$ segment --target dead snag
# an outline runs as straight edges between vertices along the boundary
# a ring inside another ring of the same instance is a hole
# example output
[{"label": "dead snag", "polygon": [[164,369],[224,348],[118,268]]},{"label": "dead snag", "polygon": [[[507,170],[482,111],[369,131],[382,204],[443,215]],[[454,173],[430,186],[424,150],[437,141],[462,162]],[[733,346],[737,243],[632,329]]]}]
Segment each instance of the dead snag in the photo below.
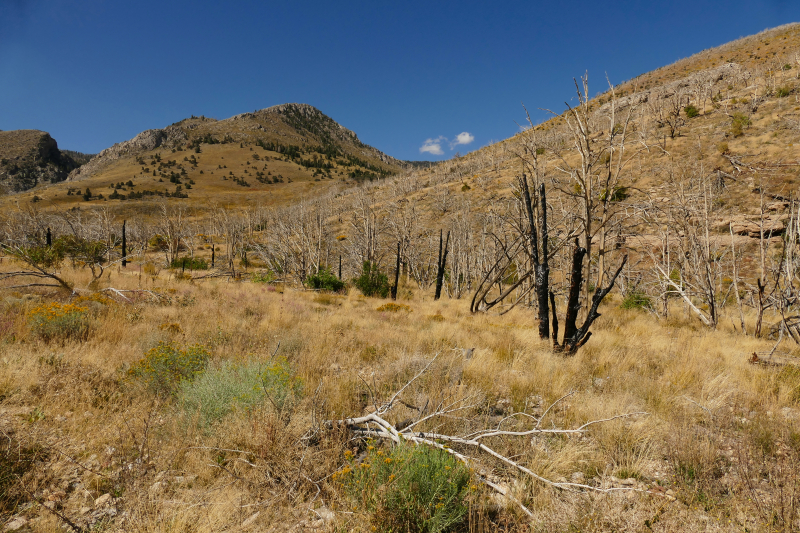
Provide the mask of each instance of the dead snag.
[{"label": "dead snag", "polygon": [[396,266],[394,283],[391,289],[391,296],[392,300],[397,300],[397,294],[399,281],[400,267],[401,243],[402,242],[398,241],[397,246]]},{"label": "dead snag", "polygon": [[537,225],[533,204],[526,175],[523,173],[519,181],[522,190],[529,227],[529,253],[535,274],[534,281],[538,305],[539,335],[542,339],[549,338],[549,313],[548,302],[549,280],[548,243],[547,211],[545,185],[541,184],[539,190],[539,199],[541,203],[541,217],[542,253],[540,261]]},{"label": "dead snag", "polygon": [[126,227],[126,221],[123,219],[122,232],[121,253],[122,259],[121,263],[123,268],[127,266],[127,250]]},{"label": "dead snag", "polygon": [[591,305],[583,325],[578,328],[575,324],[580,307],[579,297],[582,281],[583,259],[586,254],[586,250],[576,244],[576,248],[573,254],[572,274],[565,325],[564,337],[561,346],[554,338],[554,346],[557,351],[561,351],[567,355],[572,355],[590,339],[591,335],[590,328],[593,322],[601,316],[598,312],[599,305],[612,288],[627,261],[628,255],[624,256],[620,265],[605,288],[598,288],[593,295]]},{"label": "dead snag", "polygon": [[440,229],[440,239],[439,254],[436,287],[434,300],[438,300],[441,296],[441,291],[442,289],[448,251],[450,233],[449,230],[446,239],[444,242],[444,248],[442,248],[442,243],[443,231]]}]

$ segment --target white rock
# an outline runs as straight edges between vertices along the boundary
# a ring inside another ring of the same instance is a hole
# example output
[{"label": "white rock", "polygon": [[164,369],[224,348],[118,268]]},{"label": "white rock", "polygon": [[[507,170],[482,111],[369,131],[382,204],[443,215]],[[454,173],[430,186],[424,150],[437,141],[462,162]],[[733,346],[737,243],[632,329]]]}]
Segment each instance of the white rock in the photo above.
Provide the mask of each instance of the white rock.
[{"label": "white rock", "polygon": [[108,493],[106,493],[97,498],[94,502],[95,507],[99,507],[107,504],[112,500],[112,496]]},{"label": "white rock", "polygon": [[246,528],[253,524],[255,521],[260,515],[260,511],[255,513],[242,522],[241,526],[242,528]]},{"label": "white rock", "polygon": [[6,524],[5,529],[7,531],[17,531],[23,527],[27,524],[28,520],[23,517],[18,517],[11,521]]}]

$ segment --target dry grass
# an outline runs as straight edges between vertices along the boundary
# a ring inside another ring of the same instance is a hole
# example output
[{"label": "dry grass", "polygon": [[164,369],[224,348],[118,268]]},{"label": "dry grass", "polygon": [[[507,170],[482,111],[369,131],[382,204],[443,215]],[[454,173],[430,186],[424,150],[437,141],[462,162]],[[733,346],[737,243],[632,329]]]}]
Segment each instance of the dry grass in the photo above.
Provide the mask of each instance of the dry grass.
[{"label": "dry grass", "polygon": [[[305,524],[340,530],[360,529],[364,514],[348,514],[343,492],[328,477],[345,463],[344,450],[354,446],[335,430],[304,446],[300,438],[316,420],[361,414],[377,396],[390,394],[436,353],[441,353],[431,372],[405,397],[412,405],[457,393],[473,393],[482,399],[479,407],[445,429],[452,431],[494,423],[513,410],[540,416],[547,405],[572,390],[576,393],[548,414],[543,425],[570,426],[624,412],[645,411],[650,415],[598,425],[586,437],[496,441],[493,446],[551,479],[579,476],[604,484],[615,478],[635,478],[637,485],[659,494],[583,495],[559,493],[538,484],[512,483],[515,492],[536,514],[531,522],[512,509],[477,503],[469,519],[476,530],[596,531],[780,529],[790,517],[788,490],[797,490],[792,471],[799,458],[800,371],[749,366],[746,353],[769,350],[771,343],[721,330],[701,330],[676,307],[670,322],[659,322],[641,311],[626,311],[609,302],[589,344],[571,359],[555,355],[537,337],[533,312],[519,308],[504,316],[469,316],[464,300],[434,300],[420,291],[406,302],[412,312],[388,313],[375,310],[383,301],[364,298],[352,289],[346,297],[287,290],[281,293],[261,284],[213,282],[194,284],[161,279],[154,283],[172,301],[98,304],[87,341],[44,344],[29,334],[25,313],[41,301],[66,301],[61,294],[5,295],[0,312],[11,325],[4,330],[0,363],[0,427],[20,442],[40,442],[47,457],[27,470],[19,481],[29,503],[16,508],[36,531],[61,531],[61,520],[41,507],[46,501],[78,524],[93,524],[101,530],[172,531],[244,530],[242,523],[259,512],[248,529],[296,530]],[[279,347],[304,383],[304,395],[295,408],[278,411],[268,402],[253,411],[235,413],[206,433],[187,423],[171,398],[157,397],[128,377],[126,370],[160,341],[205,345],[212,353],[212,365],[223,361],[268,360]],[[115,288],[138,287],[138,278],[120,271],[113,274]],[[511,482],[511,473],[487,461],[486,465]],[[474,356],[465,363],[458,348],[476,348]],[[335,511],[335,522],[319,521],[328,509]],[[94,505],[103,494],[112,494],[112,503]],[[69,275],[85,286],[85,272]],[[659,495],[670,489],[676,500]]]}]

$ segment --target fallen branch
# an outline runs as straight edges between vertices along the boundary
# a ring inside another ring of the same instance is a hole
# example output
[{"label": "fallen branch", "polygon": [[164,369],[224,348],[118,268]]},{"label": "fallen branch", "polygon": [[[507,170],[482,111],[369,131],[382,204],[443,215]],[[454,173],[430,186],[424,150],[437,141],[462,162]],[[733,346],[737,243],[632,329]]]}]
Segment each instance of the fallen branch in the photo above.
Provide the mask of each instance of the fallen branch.
[{"label": "fallen branch", "polygon": [[[553,481],[537,474],[529,468],[492,448],[485,441],[495,437],[522,438],[534,438],[540,435],[583,435],[594,425],[619,419],[649,414],[645,412],[626,413],[587,422],[575,428],[541,428],[542,420],[556,404],[576,393],[571,391],[552,403],[539,418],[521,412],[536,423],[527,429],[515,430],[500,430],[500,424],[511,417],[506,417],[493,429],[480,430],[466,435],[453,435],[420,429],[423,423],[439,419],[451,417],[452,413],[477,407],[472,401],[475,397],[467,396],[449,402],[441,401],[431,413],[410,424],[402,423],[396,425],[389,422],[386,415],[399,405],[410,405],[399,397],[414,382],[428,370],[436,359],[435,356],[423,369],[395,392],[389,400],[381,405],[375,405],[373,412],[362,416],[324,422],[323,426],[328,429],[344,427],[356,437],[383,439],[396,444],[409,442],[442,450],[476,471],[482,472],[477,457],[471,457],[463,453],[463,449],[472,449],[479,453],[487,454],[523,475],[553,488],[573,492],[591,491],[605,493],[616,491],[639,490],[631,487],[600,487],[579,483]],[[530,517],[531,512],[523,503],[512,496],[509,490],[483,475],[478,474],[479,481],[516,505]]]}]

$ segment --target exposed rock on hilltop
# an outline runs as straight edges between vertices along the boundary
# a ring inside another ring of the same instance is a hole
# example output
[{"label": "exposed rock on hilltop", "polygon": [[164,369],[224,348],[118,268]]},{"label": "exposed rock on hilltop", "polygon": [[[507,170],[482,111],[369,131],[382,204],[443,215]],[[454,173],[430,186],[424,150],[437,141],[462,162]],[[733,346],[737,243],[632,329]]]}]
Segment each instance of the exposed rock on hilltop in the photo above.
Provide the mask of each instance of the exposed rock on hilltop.
[{"label": "exposed rock on hilltop", "polygon": [[27,190],[32,188],[41,182],[48,182],[53,183],[65,180],[70,172],[80,166],[79,162],[69,155],[59,150],[57,143],[47,132],[36,130],[16,130],[12,131],[0,131],[0,193],[6,193]]},{"label": "exposed rock on hilltop", "polygon": [[69,179],[74,180],[89,176],[106,167],[113,162],[127,156],[135,156],[163,145],[172,146],[187,141],[187,135],[178,127],[173,125],[163,129],[156,129],[146,130],[130,140],[115,144],[111,147],[104,150],[81,167],[76,169],[70,174]]},{"label": "exposed rock on hilltop", "polygon": [[311,105],[288,103],[252,112],[243,113],[223,120],[218,120],[202,116],[185,119],[163,129],[148,130],[127,141],[116,144],[102,152],[90,162],[70,175],[70,180],[83,179],[98,173],[116,161],[124,158],[137,157],[158,147],[175,148],[221,143],[271,143],[285,147],[294,146],[304,147],[315,146],[326,148],[333,147],[344,153],[389,170],[396,170],[404,166],[403,162],[361,142],[356,134],[338,123]]}]

